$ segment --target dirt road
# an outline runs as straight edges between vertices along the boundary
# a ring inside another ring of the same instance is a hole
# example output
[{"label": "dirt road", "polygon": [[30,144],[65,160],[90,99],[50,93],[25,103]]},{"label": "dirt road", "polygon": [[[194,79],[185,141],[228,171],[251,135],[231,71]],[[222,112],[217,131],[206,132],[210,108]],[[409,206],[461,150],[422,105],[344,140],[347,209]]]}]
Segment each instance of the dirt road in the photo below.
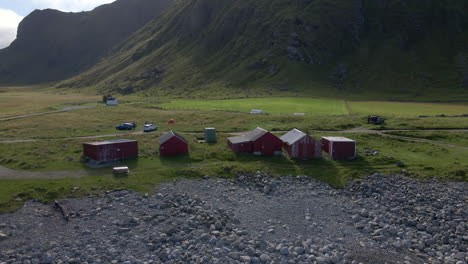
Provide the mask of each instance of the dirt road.
[{"label": "dirt road", "polygon": [[33,172],[21,170],[14,170],[0,166],[0,179],[49,179],[72,178],[76,178],[88,176],[97,175],[97,174],[90,171],[83,170],[67,171],[57,171],[37,172]]},{"label": "dirt road", "polygon": [[90,108],[94,107],[96,106],[71,106],[69,107],[64,107],[63,109],[59,110],[50,111],[46,112],[36,113],[24,115],[15,116],[3,118],[0,118],[0,121],[7,121],[17,119],[30,117],[49,114],[65,112],[74,110]]},{"label": "dirt road", "polygon": [[[463,146],[449,143],[445,142],[426,139],[401,136],[388,134],[387,132],[400,132],[423,131],[430,131],[463,132],[468,132],[468,129],[408,129],[386,130],[375,130],[364,128],[353,128],[355,129],[337,131],[329,130],[308,130],[311,132],[334,133],[354,133],[373,134],[377,134],[388,137],[410,141],[417,142],[423,142],[430,143],[452,147],[455,147],[464,149],[468,149],[468,147]],[[86,136],[75,137],[59,138],[35,139],[26,139],[4,140],[0,140],[0,144],[16,143],[39,142],[50,141],[73,140],[77,140],[96,139],[108,137],[113,137],[129,135],[141,135],[145,133],[141,131],[135,131],[137,132],[132,132],[113,134],[100,135]],[[236,136],[245,134],[245,132],[222,132],[229,135]],[[198,134],[201,132],[183,132],[180,134]],[[289,131],[273,131],[276,133],[285,133]]]}]

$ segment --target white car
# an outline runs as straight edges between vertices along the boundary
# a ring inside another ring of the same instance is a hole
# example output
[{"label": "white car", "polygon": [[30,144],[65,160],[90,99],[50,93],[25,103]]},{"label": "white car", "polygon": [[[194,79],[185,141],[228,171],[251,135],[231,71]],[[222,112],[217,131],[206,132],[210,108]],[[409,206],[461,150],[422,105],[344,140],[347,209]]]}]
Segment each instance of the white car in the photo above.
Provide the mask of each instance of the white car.
[{"label": "white car", "polygon": [[153,124],[147,124],[145,125],[144,126],[144,132],[149,132],[157,130],[157,126]]}]

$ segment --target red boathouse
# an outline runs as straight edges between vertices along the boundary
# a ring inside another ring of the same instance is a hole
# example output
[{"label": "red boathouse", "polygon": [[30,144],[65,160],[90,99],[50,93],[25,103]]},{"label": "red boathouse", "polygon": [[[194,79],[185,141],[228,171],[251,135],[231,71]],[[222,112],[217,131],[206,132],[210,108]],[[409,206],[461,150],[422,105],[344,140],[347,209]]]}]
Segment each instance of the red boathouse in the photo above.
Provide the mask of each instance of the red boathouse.
[{"label": "red boathouse", "polygon": [[356,141],[343,137],[322,137],[321,142],[322,140],[322,149],[329,154],[330,159],[335,160],[348,160],[355,159],[357,154],[356,147]]},{"label": "red boathouse", "polygon": [[112,161],[121,159],[138,158],[138,141],[134,140],[120,139],[115,140],[111,140],[98,142],[83,143],[83,154],[88,157],[94,160],[99,161]]},{"label": "red boathouse", "polygon": [[286,149],[289,154],[291,158],[307,160],[313,158],[321,158],[322,154],[321,153],[321,142],[317,141],[305,133],[297,129],[293,129],[286,134],[279,138],[282,140],[284,149]]},{"label": "red boathouse", "polygon": [[180,135],[172,131],[167,132],[167,133],[160,137],[159,141],[160,145],[159,152],[160,150],[160,155],[164,156],[167,155],[175,155],[188,154],[189,152],[189,142],[184,138]]},{"label": "red boathouse", "polygon": [[236,153],[252,153],[256,155],[266,156],[271,155],[282,155],[282,141],[277,137],[271,133],[261,128],[257,128],[241,136],[233,137],[228,138],[228,144],[232,151]]}]

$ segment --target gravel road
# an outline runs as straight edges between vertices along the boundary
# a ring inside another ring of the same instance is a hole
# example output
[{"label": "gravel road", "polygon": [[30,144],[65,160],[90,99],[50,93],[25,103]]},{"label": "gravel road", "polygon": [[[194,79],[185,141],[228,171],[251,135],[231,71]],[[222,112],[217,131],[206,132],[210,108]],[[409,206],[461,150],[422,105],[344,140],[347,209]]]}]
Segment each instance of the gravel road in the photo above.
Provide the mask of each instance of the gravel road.
[{"label": "gravel road", "polygon": [[110,192],[102,196],[59,201],[62,211],[57,206],[28,201],[20,211],[0,215],[0,263],[254,263],[447,263],[462,264],[468,261],[467,249],[468,183],[442,183],[435,181],[421,182],[395,175],[387,176],[376,174],[360,181],[356,181],[341,189],[335,189],[326,184],[307,177],[289,177],[275,178],[258,172],[242,175],[235,179],[208,178],[197,180],[184,179],[161,185],[154,195],[142,195],[126,190]]}]

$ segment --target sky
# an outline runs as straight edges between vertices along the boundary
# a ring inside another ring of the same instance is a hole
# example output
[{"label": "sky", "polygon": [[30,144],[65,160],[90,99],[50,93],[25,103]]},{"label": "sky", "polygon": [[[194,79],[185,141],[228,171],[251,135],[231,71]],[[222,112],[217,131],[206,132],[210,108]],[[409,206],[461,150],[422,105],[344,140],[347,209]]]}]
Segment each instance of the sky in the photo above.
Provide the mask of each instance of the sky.
[{"label": "sky", "polygon": [[63,11],[71,12],[88,11],[100,5],[113,2],[116,0],[0,0],[0,49],[9,46],[11,42],[15,39],[18,25],[24,17],[36,9],[44,9],[48,8],[57,9]]}]

